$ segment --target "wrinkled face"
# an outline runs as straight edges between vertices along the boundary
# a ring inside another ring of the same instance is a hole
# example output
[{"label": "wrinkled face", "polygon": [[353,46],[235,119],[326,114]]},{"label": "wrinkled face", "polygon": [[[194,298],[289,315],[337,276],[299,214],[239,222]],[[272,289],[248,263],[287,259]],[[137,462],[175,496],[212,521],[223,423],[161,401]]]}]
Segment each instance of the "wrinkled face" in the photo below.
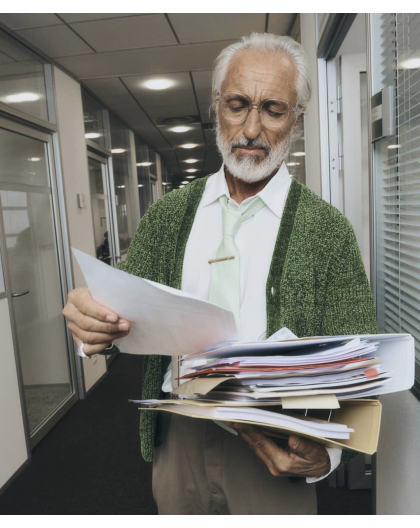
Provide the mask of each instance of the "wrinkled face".
[{"label": "wrinkled face", "polygon": [[[244,121],[240,122],[231,120],[225,117],[226,111],[222,113],[221,102],[215,102],[217,114],[217,144],[225,164],[233,176],[244,181],[253,182],[259,181],[271,175],[281,164],[289,151],[291,138],[297,127],[298,123],[295,113],[291,110],[289,116],[280,129],[261,123],[260,116],[257,108],[253,107]],[[296,72],[295,67],[290,58],[284,54],[273,54],[250,50],[241,52],[233,59],[221,88],[221,98],[228,92],[238,92],[246,96],[257,105],[268,99],[278,99],[289,103],[290,108],[296,107],[297,97],[295,90]]]}]

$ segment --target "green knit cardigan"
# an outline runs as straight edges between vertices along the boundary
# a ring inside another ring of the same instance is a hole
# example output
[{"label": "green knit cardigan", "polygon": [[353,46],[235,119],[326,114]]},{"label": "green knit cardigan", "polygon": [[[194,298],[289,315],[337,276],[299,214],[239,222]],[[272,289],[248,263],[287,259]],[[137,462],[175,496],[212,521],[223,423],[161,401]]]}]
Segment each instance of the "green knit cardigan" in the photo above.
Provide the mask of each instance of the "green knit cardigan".
[{"label": "green knit cardigan", "polygon": [[[375,307],[357,242],[352,226],[345,216],[296,180],[292,180],[285,206],[266,284],[267,337],[284,326],[300,337],[323,335],[372,334],[377,332]],[[131,274],[180,289],[185,250],[196,212],[206,184],[208,176],[191,183],[184,188],[170,192],[151,206],[141,220],[131,243],[126,260],[117,267]],[[162,396],[161,387],[170,358],[161,356],[145,356],[143,374],[142,399],[157,399]],[[157,413],[141,412],[140,421],[141,450],[145,461],[153,461]],[[342,464],[355,456],[350,451],[343,451]]]}]

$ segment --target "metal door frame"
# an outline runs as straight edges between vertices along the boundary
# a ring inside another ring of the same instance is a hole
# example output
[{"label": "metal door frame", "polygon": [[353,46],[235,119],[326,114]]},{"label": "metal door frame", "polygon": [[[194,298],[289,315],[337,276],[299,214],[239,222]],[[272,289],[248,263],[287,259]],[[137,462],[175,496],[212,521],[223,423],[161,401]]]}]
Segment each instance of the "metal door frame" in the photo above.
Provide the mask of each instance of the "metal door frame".
[{"label": "metal door frame", "polygon": [[[68,249],[67,229],[62,187],[56,177],[62,174],[57,174],[56,165],[54,161],[54,154],[57,155],[57,144],[56,131],[43,131],[32,127],[28,124],[19,123],[9,118],[0,116],[0,128],[12,133],[16,133],[45,143],[47,167],[51,189],[52,210],[53,218],[53,230],[55,235],[61,294],[63,306],[65,305],[68,291],[72,286],[70,257]],[[78,382],[78,374],[74,354],[74,347],[71,335],[64,321],[69,366],[70,382],[72,386],[71,394],[61,404],[35,431],[31,436],[29,427],[19,349],[16,323],[11,288],[11,278],[8,261],[5,254],[6,248],[6,243],[3,220],[0,224],[0,238],[4,253],[3,266],[6,294],[8,302],[16,365],[28,458],[31,458],[31,450],[54,426],[79,399]],[[8,189],[21,187],[21,185],[7,184]],[[0,217],[3,218],[2,207],[0,202]]]}]

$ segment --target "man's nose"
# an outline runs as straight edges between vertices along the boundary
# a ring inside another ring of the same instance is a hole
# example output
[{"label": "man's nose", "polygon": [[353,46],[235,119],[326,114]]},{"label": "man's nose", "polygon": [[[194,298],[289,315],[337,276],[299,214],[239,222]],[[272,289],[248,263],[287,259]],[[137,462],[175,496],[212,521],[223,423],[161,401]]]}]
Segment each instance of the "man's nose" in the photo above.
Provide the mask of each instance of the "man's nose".
[{"label": "man's nose", "polygon": [[254,107],[253,106],[247,117],[244,123],[243,127],[243,132],[246,138],[250,139],[254,139],[258,137],[261,133],[262,129],[258,108]]}]

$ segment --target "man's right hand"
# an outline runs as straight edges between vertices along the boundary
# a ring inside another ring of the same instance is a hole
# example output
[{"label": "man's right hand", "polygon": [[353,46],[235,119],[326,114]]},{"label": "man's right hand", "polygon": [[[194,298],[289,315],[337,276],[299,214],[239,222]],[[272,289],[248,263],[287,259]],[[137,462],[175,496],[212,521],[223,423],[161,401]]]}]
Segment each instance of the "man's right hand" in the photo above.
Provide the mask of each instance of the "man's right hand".
[{"label": "man's right hand", "polygon": [[93,300],[88,288],[77,288],[68,293],[68,301],[62,312],[67,319],[68,327],[72,334],[73,338],[78,346],[84,343],[84,353],[89,356],[103,351],[116,339],[124,337],[130,332],[130,322],[119,318],[118,314],[108,308]]}]

